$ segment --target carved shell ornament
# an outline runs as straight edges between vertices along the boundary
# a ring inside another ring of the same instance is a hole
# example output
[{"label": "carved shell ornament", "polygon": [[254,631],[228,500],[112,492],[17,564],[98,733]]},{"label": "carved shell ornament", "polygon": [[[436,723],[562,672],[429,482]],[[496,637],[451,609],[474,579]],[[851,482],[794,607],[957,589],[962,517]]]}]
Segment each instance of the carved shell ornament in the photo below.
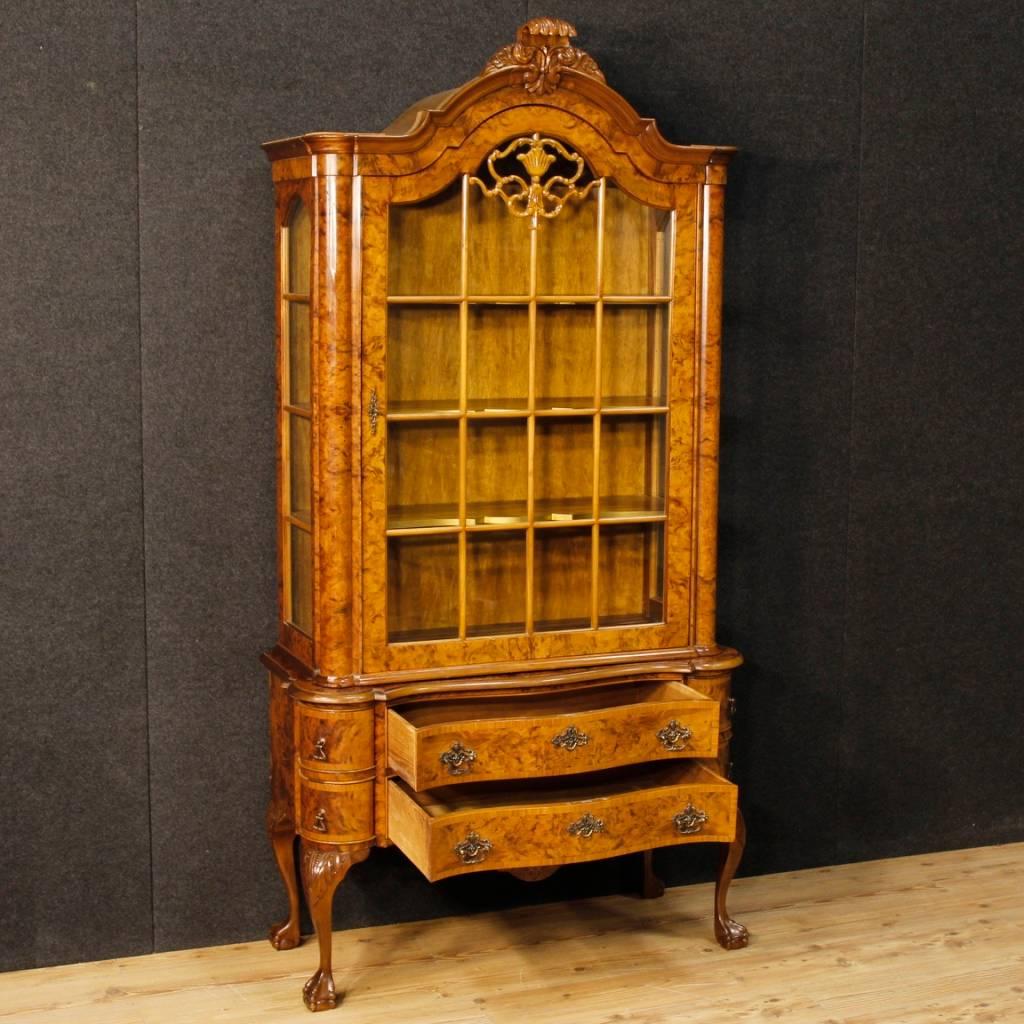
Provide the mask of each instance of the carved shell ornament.
[{"label": "carved shell ornament", "polygon": [[552,92],[558,87],[562,71],[568,68],[604,82],[604,76],[594,59],[586,52],[572,45],[570,41],[576,37],[575,27],[565,20],[541,17],[529,20],[518,29],[515,43],[504,47],[492,56],[483,69],[484,74],[515,68],[523,68],[522,83],[527,92],[541,95]]}]

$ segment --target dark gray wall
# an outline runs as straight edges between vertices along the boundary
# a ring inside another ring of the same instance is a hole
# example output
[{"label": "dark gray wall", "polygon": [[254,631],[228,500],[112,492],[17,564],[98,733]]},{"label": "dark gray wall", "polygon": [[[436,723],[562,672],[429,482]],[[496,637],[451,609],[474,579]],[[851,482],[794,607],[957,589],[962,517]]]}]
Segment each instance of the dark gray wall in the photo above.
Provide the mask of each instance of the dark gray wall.
[{"label": "dark gray wall", "polygon": [[[39,1],[3,8],[0,296],[5,313],[0,458],[4,485],[0,768],[0,967],[10,968],[254,938],[284,906],[262,828],[266,766],[264,678],[254,656],[274,638],[271,193],[259,141],[316,128],[376,130],[413,100],[470,77],[526,16],[553,12],[573,19],[610,80],[673,140],[738,144],[728,197],[720,638],[743,649],[735,759],[752,833],[745,870],[760,872],[1024,838],[1024,769],[1015,754],[1024,705],[1014,646],[1022,634],[1022,358],[1022,13],[1017,2],[781,0],[775,3],[510,3],[491,13],[470,2],[353,4],[224,0],[163,5]],[[337,902],[338,928],[610,891],[632,885],[632,862],[572,867],[533,887],[488,874],[429,886],[397,852],[383,851],[352,872]],[[710,850],[659,853],[662,872],[676,883],[708,871]]]}]

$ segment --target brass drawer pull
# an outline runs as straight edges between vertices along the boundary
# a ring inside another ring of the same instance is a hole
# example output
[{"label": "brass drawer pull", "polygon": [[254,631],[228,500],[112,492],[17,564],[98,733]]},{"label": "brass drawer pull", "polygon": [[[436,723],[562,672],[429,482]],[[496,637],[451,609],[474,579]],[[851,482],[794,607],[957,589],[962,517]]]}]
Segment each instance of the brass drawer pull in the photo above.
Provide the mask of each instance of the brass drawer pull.
[{"label": "brass drawer pull", "polygon": [[464,840],[455,846],[454,850],[463,864],[478,864],[484,861],[492,848],[492,842],[481,837],[474,831],[470,831]]},{"label": "brass drawer pull", "polygon": [[682,835],[696,834],[702,831],[709,818],[706,812],[693,806],[692,802],[688,802],[684,810],[673,817],[673,823],[678,833]]},{"label": "brass drawer pull", "polygon": [[328,832],[327,816],[325,810],[319,809],[313,819],[312,827],[317,831],[324,833]]},{"label": "brass drawer pull", "polygon": [[568,833],[579,838],[591,838],[594,834],[605,831],[605,824],[603,820],[595,817],[588,812],[579,819],[568,826]]},{"label": "brass drawer pull", "polygon": [[474,749],[464,747],[460,742],[454,742],[450,749],[440,754],[440,762],[447,767],[449,774],[454,776],[463,775],[469,773],[471,764],[477,759]]},{"label": "brass drawer pull", "polygon": [[321,761],[327,761],[326,745],[327,741],[326,737],[319,737],[315,742],[311,755],[311,759]]},{"label": "brass drawer pull", "polygon": [[693,734],[688,727],[680,725],[677,720],[673,719],[662,729],[658,731],[657,737],[665,749],[671,751],[680,751],[685,750]]},{"label": "brass drawer pull", "polygon": [[556,748],[560,748],[571,752],[589,743],[589,736],[584,732],[578,730],[574,725],[570,725],[561,733],[557,735],[552,739],[552,743]]}]

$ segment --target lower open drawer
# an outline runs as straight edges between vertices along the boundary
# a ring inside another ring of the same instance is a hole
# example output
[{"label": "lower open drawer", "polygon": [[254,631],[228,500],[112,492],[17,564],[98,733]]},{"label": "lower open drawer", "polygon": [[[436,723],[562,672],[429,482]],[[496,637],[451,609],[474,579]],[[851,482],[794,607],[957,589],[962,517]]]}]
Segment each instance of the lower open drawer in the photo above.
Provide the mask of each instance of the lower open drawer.
[{"label": "lower open drawer", "polygon": [[399,778],[389,781],[389,838],[432,880],[470,871],[548,866],[598,859],[656,847],[699,841],[731,842],[735,837],[737,788],[702,762],[689,760],[637,766],[589,775],[514,783],[474,783],[415,792]]}]

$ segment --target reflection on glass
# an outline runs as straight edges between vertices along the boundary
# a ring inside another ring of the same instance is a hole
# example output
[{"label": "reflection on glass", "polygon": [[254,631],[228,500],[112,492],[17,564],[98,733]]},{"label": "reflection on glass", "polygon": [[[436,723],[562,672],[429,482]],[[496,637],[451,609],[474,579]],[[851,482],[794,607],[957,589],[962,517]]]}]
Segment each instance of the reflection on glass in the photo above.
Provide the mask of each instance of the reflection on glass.
[{"label": "reflection on glass", "polygon": [[664,621],[663,579],[664,573],[664,527],[661,522],[613,526],[602,526],[600,530],[598,600],[599,626],[618,626]]},{"label": "reflection on glass", "polygon": [[387,485],[388,529],[395,529],[458,526],[459,476],[459,435],[457,422],[410,421],[388,423]]},{"label": "reflection on glass", "polygon": [[525,531],[507,532],[471,533],[467,539],[467,636],[479,636],[521,633],[525,630],[526,558]]},{"label": "reflection on glass", "polygon": [[601,425],[600,490],[599,512],[602,518],[632,518],[653,514],[663,514],[665,506],[665,414],[603,416]]},{"label": "reflection on glass", "polygon": [[459,312],[458,307],[422,305],[394,305],[389,309],[387,368],[389,411],[396,414],[404,412],[451,412],[459,409],[460,363],[460,335]]},{"label": "reflection on glass", "polygon": [[469,305],[467,376],[468,408],[472,411],[506,412],[526,409],[528,402],[529,374],[529,319],[527,306]]},{"label": "reflection on glass", "polygon": [[508,525],[525,522],[527,517],[528,447],[528,427],[525,419],[507,420],[488,420],[470,421],[468,426],[466,476],[467,525]]},{"label": "reflection on glass", "polygon": [[537,632],[571,629],[588,628],[591,622],[591,591],[592,529],[560,528],[536,531],[534,546],[535,561],[534,578],[534,627]]},{"label": "reflection on glass", "polygon": [[308,303],[291,301],[286,304],[288,347],[288,401],[293,405],[309,409],[311,401],[311,360],[310,309]]},{"label": "reflection on glass", "polygon": [[389,265],[389,294],[395,296],[448,295],[459,294],[460,287],[461,183],[457,181],[433,198],[411,205],[393,205],[390,212]]},{"label": "reflection on glass", "polygon": [[388,538],[388,570],[387,617],[389,642],[405,642],[452,638],[458,636],[458,611],[459,573],[457,536],[437,536],[393,537]]},{"label": "reflection on glass", "polygon": [[295,201],[287,226],[287,251],[288,265],[286,277],[288,292],[299,295],[310,295],[311,236],[311,219],[308,209],[300,199]]},{"label": "reflection on glass", "polygon": [[313,588],[312,584],[313,566],[311,534],[298,526],[290,525],[290,587],[291,623],[308,635],[312,635],[313,605]]},{"label": "reflection on glass", "polygon": [[606,188],[603,291],[605,295],[642,296],[669,295],[671,254],[671,214],[667,211],[656,210],[634,199],[609,182]]},{"label": "reflection on glass", "polygon": [[290,471],[290,513],[297,518],[309,524],[311,515],[312,445],[312,424],[310,419],[292,414],[288,418],[289,425]]},{"label": "reflection on glass", "polygon": [[624,305],[605,305],[602,338],[602,403],[605,407],[628,406],[658,406],[666,403],[668,309],[664,306]]}]

